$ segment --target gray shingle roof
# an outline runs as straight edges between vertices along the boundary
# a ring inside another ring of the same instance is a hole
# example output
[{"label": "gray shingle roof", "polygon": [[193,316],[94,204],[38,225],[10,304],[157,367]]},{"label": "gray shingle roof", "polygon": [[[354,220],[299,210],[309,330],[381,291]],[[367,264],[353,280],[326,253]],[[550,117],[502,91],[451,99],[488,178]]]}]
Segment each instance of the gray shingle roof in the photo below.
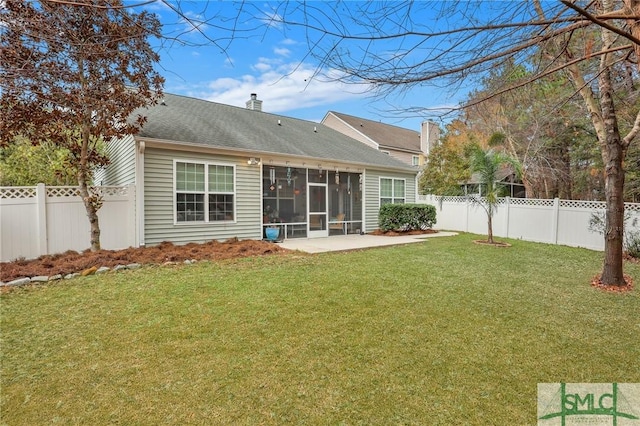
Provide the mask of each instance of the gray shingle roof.
[{"label": "gray shingle roof", "polygon": [[332,160],[364,165],[415,171],[415,169],[381,152],[369,147],[322,124],[273,114],[236,107],[178,95],[165,94],[164,103],[135,112],[146,116],[148,120],[137,136],[179,142],[186,142],[247,152],[280,154],[326,160]]},{"label": "gray shingle roof", "polygon": [[[496,173],[496,182],[501,182],[510,176],[514,175],[514,171],[512,167],[508,165],[500,166],[500,169]],[[463,183],[473,184],[477,184],[482,183],[483,180],[481,174],[478,172],[473,173],[469,181]]]},{"label": "gray shingle roof", "polygon": [[328,112],[339,118],[350,126],[378,144],[382,148],[390,148],[397,149],[419,153],[421,149],[420,133],[415,131],[396,126],[365,119],[333,111]]}]

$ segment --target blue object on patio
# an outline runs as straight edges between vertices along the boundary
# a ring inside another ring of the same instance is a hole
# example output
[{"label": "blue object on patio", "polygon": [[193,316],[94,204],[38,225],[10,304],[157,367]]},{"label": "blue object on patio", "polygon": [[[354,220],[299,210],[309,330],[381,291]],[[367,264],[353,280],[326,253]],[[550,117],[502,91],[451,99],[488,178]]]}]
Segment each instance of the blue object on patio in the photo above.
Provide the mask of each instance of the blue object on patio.
[{"label": "blue object on patio", "polygon": [[279,228],[267,228],[265,229],[266,239],[270,241],[274,241],[278,239],[279,234],[280,230]]}]

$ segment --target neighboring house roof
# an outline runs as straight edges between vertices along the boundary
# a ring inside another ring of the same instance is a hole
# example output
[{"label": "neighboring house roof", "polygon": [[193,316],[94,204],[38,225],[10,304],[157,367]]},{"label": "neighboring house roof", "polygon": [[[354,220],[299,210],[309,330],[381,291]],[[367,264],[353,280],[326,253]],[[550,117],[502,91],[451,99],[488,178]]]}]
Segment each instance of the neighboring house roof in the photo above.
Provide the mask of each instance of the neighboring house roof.
[{"label": "neighboring house roof", "polygon": [[[509,166],[502,166],[496,173],[496,182],[501,182],[510,177],[514,175],[514,170]],[[479,172],[477,172],[472,174],[471,178],[467,181],[462,183],[467,184],[478,184],[483,182],[482,178]]]},{"label": "neighboring house roof", "polygon": [[378,145],[380,149],[390,149],[406,151],[418,154],[422,153],[421,148],[420,132],[361,118],[333,111],[329,111],[327,115],[331,114],[339,119],[356,131],[360,133]]},{"label": "neighboring house roof", "polygon": [[147,121],[137,136],[174,142],[195,144],[241,151],[249,153],[270,153],[325,160],[332,160],[364,165],[415,171],[414,169],[395,159],[322,124],[188,97],[170,94],[165,94],[163,103],[135,112],[147,116]]}]

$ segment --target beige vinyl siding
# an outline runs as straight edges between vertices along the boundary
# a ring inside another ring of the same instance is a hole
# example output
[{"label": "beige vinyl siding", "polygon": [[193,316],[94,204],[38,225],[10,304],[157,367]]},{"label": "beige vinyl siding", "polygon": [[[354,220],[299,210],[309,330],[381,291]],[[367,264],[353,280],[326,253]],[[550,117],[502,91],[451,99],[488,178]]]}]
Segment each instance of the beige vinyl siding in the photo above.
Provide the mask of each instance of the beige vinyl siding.
[{"label": "beige vinyl siding", "polygon": [[[406,164],[412,165],[412,156],[419,154],[416,152],[410,152],[399,150],[393,147],[381,145],[373,141],[355,128],[346,123],[334,115],[330,113],[324,119],[323,124],[338,131],[343,134],[359,141],[375,149],[377,149]],[[390,141],[379,141],[382,142],[392,142]]]},{"label": "beige vinyl siding", "polygon": [[379,148],[378,144],[373,141],[343,121],[332,114],[328,114],[325,119],[322,123],[323,124],[333,129],[338,131],[343,134],[359,141],[375,149]]},{"label": "beige vinyl siding", "polygon": [[96,176],[96,184],[108,185],[124,185],[136,183],[135,168],[135,143],[133,135],[129,135],[123,138],[111,140],[106,146],[107,153],[110,163],[103,171]]},{"label": "beige vinyl siding", "polygon": [[378,228],[378,216],[380,205],[380,178],[393,178],[405,180],[405,203],[416,203],[416,181],[415,174],[392,172],[367,169],[365,175],[365,203],[366,225],[365,232],[372,232]]},{"label": "beige vinyl siding", "polygon": [[418,155],[419,154],[400,151],[394,150],[391,148],[386,147],[381,149],[388,151],[390,156],[409,165],[413,165],[412,163],[412,159],[414,155]]},{"label": "beige vinyl siding", "polygon": [[[242,239],[261,239],[261,181],[260,166],[248,166],[246,157],[238,157],[185,152],[152,148],[146,148],[144,161],[145,173],[144,201],[145,205],[145,245],[154,245],[164,241],[170,241],[177,244],[183,244],[191,242],[204,242],[212,240],[224,240],[235,237]],[[201,162],[235,164],[235,206],[236,222],[184,223],[174,224],[174,160],[189,162]]]}]

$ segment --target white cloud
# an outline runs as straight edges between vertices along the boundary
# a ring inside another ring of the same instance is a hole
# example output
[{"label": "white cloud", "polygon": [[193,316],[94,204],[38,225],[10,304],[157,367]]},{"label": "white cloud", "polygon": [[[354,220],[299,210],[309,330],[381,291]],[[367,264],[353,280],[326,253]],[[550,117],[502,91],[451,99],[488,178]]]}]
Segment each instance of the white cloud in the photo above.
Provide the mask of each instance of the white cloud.
[{"label": "white cloud", "polygon": [[288,38],[281,41],[281,44],[286,45],[296,45],[297,43],[298,42],[290,38]]},{"label": "white cloud", "polygon": [[232,90],[242,84],[242,81],[237,79],[231,78],[220,78],[215,80],[208,83],[206,87],[214,91],[214,93],[230,89]]},{"label": "white cloud", "polygon": [[268,64],[264,62],[259,62],[256,64],[252,65],[252,69],[256,70],[260,72],[264,72],[268,71],[272,68],[271,65]]},{"label": "white cloud", "polygon": [[247,74],[233,78],[220,78],[207,83],[206,89],[190,93],[192,96],[226,104],[244,107],[251,93],[257,93],[259,99],[263,101],[263,111],[276,113],[325,105],[329,106],[343,100],[366,97],[365,92],[366,87],[356,87],[331,80],[314,77],[315,70],[312,65],[291,63],[284,64],[276,68],[267,68],[265,62],[261,61],[252,67],[257,70],[262,67],[264,71],[256,75]]},{"label": "white cloud", "polygon": [[286,57],[290,56],[291,52],[289,49],[285,48],[276,48],[278,47],[274,48],[274,53],[277,55],[281,56]]},{"label": "white cloud", "polygon": [[278,58],[259,57],[257,61],[259,62],[257,63],[262,63],[274,65],[281,65],[282,63],[282,59]]}]

